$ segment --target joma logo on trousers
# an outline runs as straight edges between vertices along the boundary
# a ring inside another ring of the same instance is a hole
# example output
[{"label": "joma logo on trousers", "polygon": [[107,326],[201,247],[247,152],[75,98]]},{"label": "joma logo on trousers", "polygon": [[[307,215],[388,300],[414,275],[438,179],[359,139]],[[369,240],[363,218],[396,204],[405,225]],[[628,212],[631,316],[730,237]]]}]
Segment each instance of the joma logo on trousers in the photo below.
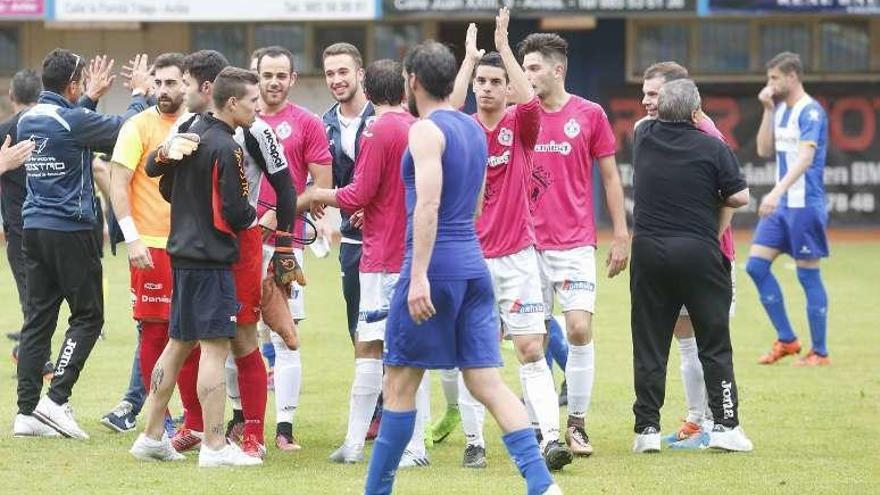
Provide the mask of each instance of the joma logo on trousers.
[{"label": "joma logo on trousers", "polygon": [[65,342],[65,345],[62,351],[61,357],[59,359],[55,372],[55,376],[62,376],[65,372],[66,367],[67,367],[72,356],[74,350],[77,344],[76,342],[68,338]]},{"label": "joma logo on trousers", "polygon": [[723,413],[724,419],[732,419],[734,416],[733,404],[732,395],[732,386],[731,382],[725,381],[721,381],[722,393],[722,403]]}]

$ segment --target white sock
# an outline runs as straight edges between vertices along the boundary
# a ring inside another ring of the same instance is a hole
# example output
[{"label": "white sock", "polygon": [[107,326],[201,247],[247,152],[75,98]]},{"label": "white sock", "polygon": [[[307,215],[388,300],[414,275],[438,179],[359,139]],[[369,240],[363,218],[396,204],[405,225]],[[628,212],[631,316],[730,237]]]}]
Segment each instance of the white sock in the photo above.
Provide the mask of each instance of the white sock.
[{"label": "white sock", "polygon": [[441,385],[448,407],[457,407],[459,404],[459,380],[460,372],[456,367],[450,370],[441,370],[440,374]]},{"label": "white sock", "polygon": [[355,375],[351,390],[349,419],[345,444],[349,446],[360,447],[364,445],[367,432],[369,428],[379,395],[382,389],[383,371],[383,362],[379,359],[360,358],[355,360]]},{"label": "white sock", "polygon": [[523,375],[524,374],[520,373],[520,380],[522,393],[522,397],[528,416],[531,429],[539,429],[540,425],[536,414],[533,407],[529,396],[529,392],[523,379]]},{"label": "white sock", "polygon": [[681,365],[681,374],[684,387],[685,397],[688,412],[686,420],[701,426],[705,419],[711,419],[711,415],[707,418],[705,414],[708,408],[707,395],[702,366],[698,354],[698,350],[695,337],[678,339]]},{"label": "white sock", "polygon": [[568,408],[569,416],[576,418],[585,418],[590,404],[595,372],[594,345],[591,341],[588,345],[579,346],[570,344],[567,364],[565,372],[568,389]]},{"label": "white sock", "polygon": [[417,456],[427,456],[426,451],[425,440],[427,432],[427,427],[430,423],[430,384],[428,371],[425,371],[421,382],[416,394],[416,416],[414,432],[406,448],[412,452]]},{"label": "white sock", "polygon": [[460,395],[459,404],[462,425],[466,438],[466,444],[485,447],[485,441],[483,435],[483,427],[485,415],[485,407],[473,397],[464,382],[462,373],[458,373],[458,378],[457,382]]},{"label": "white sock", "polygon": [[559,411],[558,398],[553,383],[552,374],[544,358],[535,362],[520,364],[520,376],[523,389],[527,391],[528,401],[537,418],[542,434],[542,444],[559,440]]},{"label": "white sock", "polygon": [[287,422],[292,423],[299,402],[302,379],[302,368],[300,352],[291,350],[286,346],[280,336],[272,331],[271,338],[276,353],[274,373],[275,395],[276,423]]},{"label": "white sock", "polygon": [[238,381],[238,373],[233,354],[230,352],[227,357],[225,365],[226,387],[227,395],[232,405],[233,409],[242,410],[240,392]]}]

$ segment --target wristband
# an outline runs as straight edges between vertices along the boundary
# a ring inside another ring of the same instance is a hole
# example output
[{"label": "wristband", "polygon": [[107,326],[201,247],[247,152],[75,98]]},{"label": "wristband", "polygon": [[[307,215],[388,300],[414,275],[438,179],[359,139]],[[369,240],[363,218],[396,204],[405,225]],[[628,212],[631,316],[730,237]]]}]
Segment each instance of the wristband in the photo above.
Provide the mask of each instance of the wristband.
[{"label": "wristband", "polygon": [[139,234],[133,220],[131,216],[127,216],[118,220],[118,223],[123,234],[126,243],[130,243],[139,240]]}]

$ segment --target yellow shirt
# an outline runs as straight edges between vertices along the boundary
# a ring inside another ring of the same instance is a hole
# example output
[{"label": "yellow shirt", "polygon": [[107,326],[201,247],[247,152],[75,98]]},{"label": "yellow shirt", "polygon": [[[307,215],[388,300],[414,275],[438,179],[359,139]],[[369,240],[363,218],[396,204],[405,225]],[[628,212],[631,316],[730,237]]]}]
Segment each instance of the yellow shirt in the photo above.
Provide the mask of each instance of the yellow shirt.
[{"label": "yellow shirt", "polygon": [[159,146],[167,138],[177,116],[163,114],[154,106],[136,115],[124,123],[120,130],[111,161],[132,170],[133,174],[129,187],[128,196],[132,217],[141,239],[147,247],[165,249],[170,231],[170,204],[163,199],[159,190],[159,179],[147,177],[145,169],[145,162],[148,154]]}]

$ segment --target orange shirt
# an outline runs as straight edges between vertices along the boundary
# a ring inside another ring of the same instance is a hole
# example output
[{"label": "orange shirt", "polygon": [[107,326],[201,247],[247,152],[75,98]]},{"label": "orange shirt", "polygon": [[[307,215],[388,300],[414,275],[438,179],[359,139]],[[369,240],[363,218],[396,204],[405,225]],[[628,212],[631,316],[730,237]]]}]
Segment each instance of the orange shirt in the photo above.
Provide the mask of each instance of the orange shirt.
[{"label": "orange shirt", "polygon": [[121,128],[114,149],[111,161],[132,170],[133,174],[129,187],[128,196],[132,217],[141,239],[147,247],[165,249],[170,231],[170,204],[163,199],[159,190],[159,178],[151,178],[146,175],[145,163],[148,153],[156,149],[168,136],[178,117],[160,113],[158,108],[154,106],[129,119]]}]

